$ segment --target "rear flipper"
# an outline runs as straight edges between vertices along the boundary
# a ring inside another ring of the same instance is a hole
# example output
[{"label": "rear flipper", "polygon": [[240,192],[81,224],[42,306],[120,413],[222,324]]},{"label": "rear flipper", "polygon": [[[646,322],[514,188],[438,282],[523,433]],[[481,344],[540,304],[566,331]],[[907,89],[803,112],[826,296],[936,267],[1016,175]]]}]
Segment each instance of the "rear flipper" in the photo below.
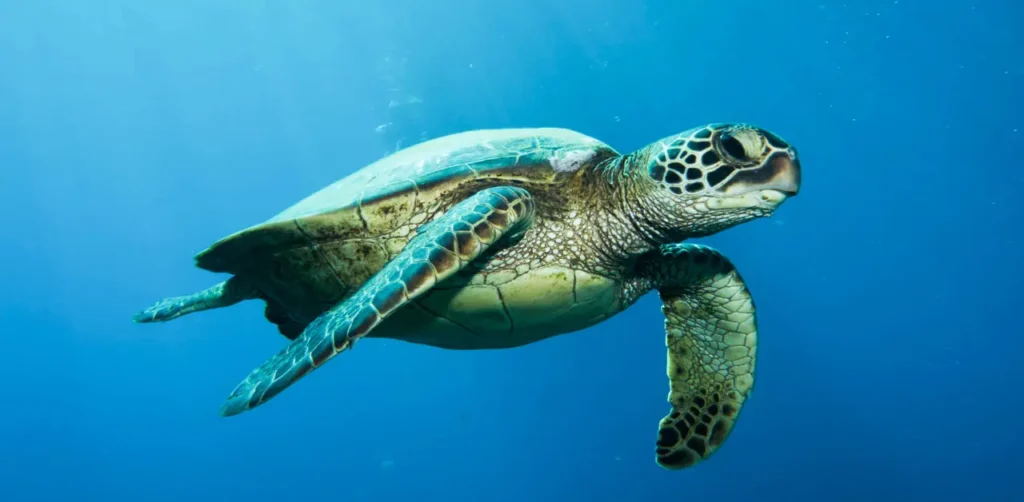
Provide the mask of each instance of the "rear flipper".
[{"label": "rear flipper", "polygon": [[258,292],[253,288],[245,284],[235,276],[226,281],[222,282],[207,289],[190,295],[168,298],[160,301],[152,306],[133,315],[132,321],[138,323],[163,322],[172,320],[184,315],[205,310],[230,306],[244,300],[258,298]]}]

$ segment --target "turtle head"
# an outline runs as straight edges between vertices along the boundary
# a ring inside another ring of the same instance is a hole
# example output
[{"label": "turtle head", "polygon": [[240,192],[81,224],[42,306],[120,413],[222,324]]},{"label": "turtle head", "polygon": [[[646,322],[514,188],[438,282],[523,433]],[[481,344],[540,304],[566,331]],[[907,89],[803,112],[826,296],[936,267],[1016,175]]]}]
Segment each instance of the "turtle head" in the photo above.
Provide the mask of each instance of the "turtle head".
[{"label": "turtle head", "polygon": [[656,185],[655,199],[666,225],[671,227],[672,238],[705,236],[762,216],[770,216],[784,201],[798,193],[801,179],[801,169],[795,148],[771,132],[745,124],[711,124],[657,141],[644,149],[647,172]]}]

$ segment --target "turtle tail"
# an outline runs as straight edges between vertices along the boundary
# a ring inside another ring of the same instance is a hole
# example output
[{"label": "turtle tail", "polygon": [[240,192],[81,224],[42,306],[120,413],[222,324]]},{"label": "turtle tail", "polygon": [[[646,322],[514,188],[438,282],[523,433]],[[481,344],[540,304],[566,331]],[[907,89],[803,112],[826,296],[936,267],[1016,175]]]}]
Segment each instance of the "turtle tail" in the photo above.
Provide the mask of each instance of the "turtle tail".
[{"label": "turtle tail", "polygon": [[199,292],[189,295],[167,298],[133,315],[132,320],[137,323],[166,322],[191,313],[230,306],[244,300],[258,298],[258,292],[250,286],[244,284],[236,276],[232,278]]}]

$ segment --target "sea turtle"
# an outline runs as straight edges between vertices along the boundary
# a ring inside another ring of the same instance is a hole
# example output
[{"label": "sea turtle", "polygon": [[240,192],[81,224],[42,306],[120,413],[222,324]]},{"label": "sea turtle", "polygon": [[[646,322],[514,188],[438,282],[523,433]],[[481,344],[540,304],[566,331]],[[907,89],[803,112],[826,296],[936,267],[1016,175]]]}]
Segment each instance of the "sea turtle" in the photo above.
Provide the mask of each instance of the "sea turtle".
[{"label": "sea turtle", "polygon": [[713,248],[681,241],[704,236],[771,213],[799,189],[801,172],[796,150],[775,134],[746,124],[710,124],[667,137],[625,155],[580,132],[556,128],[493,129],[464,132],[427,141],[392,154],[323,189],[267,221],[223,238],[195,257],[198,268],[232,274],[226,281],[191,295],[166,299],[133,316],[136,322],[166,321],[186,314],[255,299],[266,301],[265,315],[292,343],[253,371],[232,392],[220,412],[229,417],[262,404],[366,335],[454,349],[509,348],[584,329],[621,312],[650,290],[658,290],[664,305],[670,412],[660,423],[655,460],[666,469],[686,468],[710,456],[725,440],[752,388],[756,354],[755,305],[735,266]]}]

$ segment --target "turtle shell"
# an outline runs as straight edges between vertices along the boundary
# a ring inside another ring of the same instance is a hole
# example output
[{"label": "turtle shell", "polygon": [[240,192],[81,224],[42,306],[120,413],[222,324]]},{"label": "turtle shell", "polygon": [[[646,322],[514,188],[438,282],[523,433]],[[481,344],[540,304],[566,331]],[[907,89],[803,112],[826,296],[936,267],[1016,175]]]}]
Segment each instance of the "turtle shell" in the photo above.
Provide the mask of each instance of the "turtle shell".
[{"label": "turtle shell", "polygon": [[349,293],[375,273],[415,235],[416,229],[470,194],[485,187],[506,184],[524,186],[559,185],[581,168],[618,155],[609,145],[572,130],[552,128],[476,130],[441,137],[406,148],[377,161],[307,197],[268,220],[225,237],[197,255],[196,264],[203,269],[245,276],[268,298],[267,317],[281,326],[288,316],[304,324]]}]

